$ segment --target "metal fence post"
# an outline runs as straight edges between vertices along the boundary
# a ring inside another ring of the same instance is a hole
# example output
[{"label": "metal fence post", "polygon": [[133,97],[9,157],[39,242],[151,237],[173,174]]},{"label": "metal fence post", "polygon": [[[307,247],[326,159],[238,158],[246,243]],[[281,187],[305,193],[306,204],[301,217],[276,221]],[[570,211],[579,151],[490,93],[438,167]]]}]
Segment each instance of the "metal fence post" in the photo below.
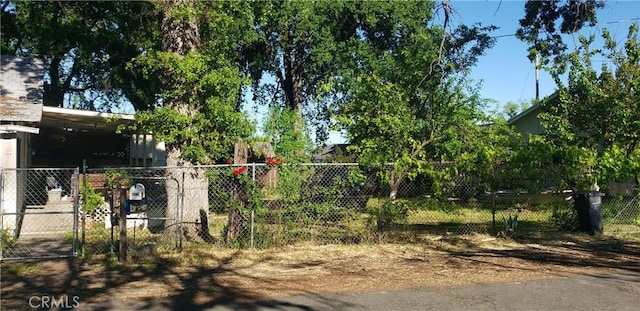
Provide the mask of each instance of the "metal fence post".
[{"label": "metal fence post", "polygon": [[179,200],[176,209],[177,222],[178,220],[176,232],[178,236],[179,241],[178,250],[181,251],[182,249],[182,239],[183,233],[182,225],[184,209],[185,185],[185,178],[186,172],[182,168],[182,187],[180,187],[180,183],[178,183],[177,188]]},{"label": "metal fence post", "polygon": [[[254,247],[254,235],[255,215],[255,206],[252,206],[251,212],[250,229],[250,246],[252,250]],[[255,183],[256,181],[256,167],[255,163],[253,163],[252,168],[252,182]]]},{"label": "metal fence post", "polygon": [[76,167],[73,172],[71,184],[71,198],[73,201],[73,237],[72,248],[73,256],[76,257],[78,256],[78,235],[79,227],[78,229],[79,221],[79,211],[80,213],[79,204],[79,168]]},{"label": "metal fence post", "polygon": [[[81,253],[84,257],[85,254],[86,230],[86,202],[82,202],[82,218],[81,241]],[[82,172],[83,176],[82,185],[82,193],[83,201],[86,201],[87,181],[87,170],[86,159],[84,159],[82,164],[83,168]],[[80,202],[80,196],[76,199]]]}]

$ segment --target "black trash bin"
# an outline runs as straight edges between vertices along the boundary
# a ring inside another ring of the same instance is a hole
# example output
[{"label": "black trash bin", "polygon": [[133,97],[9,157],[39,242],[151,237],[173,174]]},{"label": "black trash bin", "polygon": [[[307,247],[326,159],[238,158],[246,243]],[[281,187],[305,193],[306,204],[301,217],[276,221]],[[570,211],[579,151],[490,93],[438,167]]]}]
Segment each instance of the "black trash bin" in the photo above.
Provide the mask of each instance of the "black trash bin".
[{"label": "black trash bin", "polygon": [[589,234],[602,233],[603,231],[601,211],[603,193],[597,192],[583,192],[574,194],[574,208],[576,209],[577,213],[580,231],[588,232]]}]

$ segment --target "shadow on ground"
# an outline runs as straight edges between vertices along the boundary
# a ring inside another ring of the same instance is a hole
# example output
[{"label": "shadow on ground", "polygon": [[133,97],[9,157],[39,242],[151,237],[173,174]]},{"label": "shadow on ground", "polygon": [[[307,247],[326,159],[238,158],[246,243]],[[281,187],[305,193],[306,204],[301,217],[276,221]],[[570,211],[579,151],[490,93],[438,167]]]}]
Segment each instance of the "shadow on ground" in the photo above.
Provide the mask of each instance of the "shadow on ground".
[{"label": "shadow on ground", "polygon": [[534,263],[559,265],[565,267],[614,269],[623,272],[629,272],[640,273],[640,243],[629,240],[620,239],[613,237],[591,236],[580,234],[563,234],[562,236],[551,239],[547,237],[541,237],[515,238],[514,241],[520,244],[526,244],[530,247],[513,249],[503,249],[481,248],[471,245],[453,250],[449,250],[452,256],[470,261],[485,261],[490,258],[515,258]]},{"label": "shadow on ground", "polygon": [[[1,305],[3,310],[16,310],[31,309],[35,306],[47,311],[53,302],[44,303],[42,297],[49,297],[54,299],[60,309],[72,309],[75,296],[81,306],[91,304],[91,310],[113,310],[114,306],[122,308],[120,300],[131,299],[132,307],[137,310],[201,310],[219,305],[236,306],[244,310],[260,309],[267,307],[276,309],[285,308],[289,310],[308,310],[307,306],[265,299],[260,293],[247,291],[243,283],[248,282],[260,283],[267,288],[278,288],[279,284],[275,278],[263,277],[257,278],[248,274],[240,272],[249,269],[261,261],[251,261],[250,265],[228,267],[235,258],[237,252],[225,257],[217,258],[217,265],[185,267],[178,258],[168,259],[161,256],[144,262],[121,264],[110,262],[90,262],[77,259],[63,259],[43,261],[2,262]],[[333,309],[343,309],[348,307],[345,303],[324,299],[320,296],[314,296],[316,302]],[[117,297],[114,293],[128,290],[138,292],[140,296]],[[162,285],[159,291],[155,285]],[[69,297],[64,301],[60,297]]]},{"label": "shadow on ground", "polygon": [[[220,305],[233,306],[245,310],[270,309],[309,310],[308,306],[273,300],[265,292],[282,290],[282,295],[292,294],[309,294],[317,305],[336,310],[350,308],[345,302],[335,301],[316,294],[312,288],[304,288],[294,280],[283,278],[286,271],[273,270],[268,273],[254,273],[260,265],[274,259],[268,255],[257,256],[246,260],[242,251],[234,252],[224,248],[217,252],[202,248],[179,254],[172,253],[123,264],[106,261],[70,259],[39,262],[2,262],[2,308],[8,310],[29,309],[29,298],[34,297],[78,297],[81,304],[92,304],[92,310],[111,310],[117,300],[131,299],[137,310],[202,310]],[[426,269],[441,264],[435,261],[443,259],[452,261],[445,264],[452,269],[492,265],[497,268],[528,269],[526,263],[531,263],[530,269],[536,269],[535,264],[557,265],[566,267],[611,269],[623,273],[640,273],[640,246],[638,242],[610,237],[595,237],[578,234],[567,234],[552,237],[529,237],[525,239],[514,238],[511,242],[520,246],[497,248],[487,247],[462,239],[453,238],[445,242],[424,242],[424,249],[436,249],[445,254],[440,257],[429,257],[430,252],[423,252],[421,256],[393,262],[399,265],[411,265],[410,261],[420,260],[419,264]],[[356,277],[352,280],[367,280],[370,267],[362,266],[363,261],[347,267],[334,262],[327,275],[339,275],[343,278]],[[319,252],[317,257],[283,264],[282,270],[304,269],[312,275],[315,267],[323,266],[326,260]],[[526,264],[510,265],[512,259],[520,260]],[[124,297],[117,297],[122,293],[133,293]],[[358,259],[352,258],[345,260],[345,264]],[[189,256],[192,261],[185,261],[183,256]]]}]

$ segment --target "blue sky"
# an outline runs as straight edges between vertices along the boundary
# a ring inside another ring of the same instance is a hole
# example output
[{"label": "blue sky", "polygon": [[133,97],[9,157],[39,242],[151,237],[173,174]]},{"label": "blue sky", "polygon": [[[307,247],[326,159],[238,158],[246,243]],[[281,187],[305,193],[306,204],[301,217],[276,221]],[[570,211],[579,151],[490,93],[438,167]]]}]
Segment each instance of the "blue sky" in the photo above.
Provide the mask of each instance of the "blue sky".
[{"label": "blue sky", "polygon": [[[494,32],[494,36],[501,36],[497,40],[496,45],[483,56],[472,72],[471,79],[483,81],[481,92],[483,97],[495,99],[501,106],[510,101],[518,102],[535,98],[535,67],[527,57],[527,45],[513,36],[519,26],[518,22],[524,15],[524,1],[494,1],[479,0],[475,1],[452,1],[451,5],[458,11],[451,22],[456,23],[472,24],[479,21],[484,25],[493,25],[501,27]],[[624,42],[633,18],[638,23],[640,16],[640,1],[607,1],[605,8],[597,12],[598,25],[593,27],[585,27],[580,34],[588,35],[595,34],[597,38],[604,27],[608,28],[616,42]],[[554,83],[549,74],[541,70],[539,74],[540,92],[541,98],[554,92],[556,88]],[[564,39],[573,47],[573,38],[569,36]]]}]

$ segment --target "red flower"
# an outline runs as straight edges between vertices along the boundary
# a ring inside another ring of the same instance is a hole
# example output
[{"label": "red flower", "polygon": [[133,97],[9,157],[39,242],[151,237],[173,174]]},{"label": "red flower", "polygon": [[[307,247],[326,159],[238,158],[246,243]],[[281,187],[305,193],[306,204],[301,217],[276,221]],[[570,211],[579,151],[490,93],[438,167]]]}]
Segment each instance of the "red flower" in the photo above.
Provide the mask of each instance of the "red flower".
[{"label": "red flower", "polygon": [[275,162],[279,164],[285,163],[284,162],[284,160],[279,157],[277,158],[276,158]]},{"label": "red flower", "polygon": [[228,158],[226,161],[227,164],[232,164],[233,163],[233,159],[232,158]]},{"label": "red flower", "polygon": [[269,156],[266,160],[266,161],[269,165],[274,166],[276,164],[272,158],[270,157]]},{"label": "red flower", "polygon": [[233,171],[234,176],[238,176],[238,175],[243,173],[246,169],[246,166],[243,166]]}]

